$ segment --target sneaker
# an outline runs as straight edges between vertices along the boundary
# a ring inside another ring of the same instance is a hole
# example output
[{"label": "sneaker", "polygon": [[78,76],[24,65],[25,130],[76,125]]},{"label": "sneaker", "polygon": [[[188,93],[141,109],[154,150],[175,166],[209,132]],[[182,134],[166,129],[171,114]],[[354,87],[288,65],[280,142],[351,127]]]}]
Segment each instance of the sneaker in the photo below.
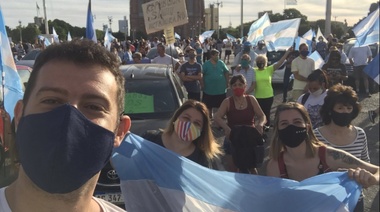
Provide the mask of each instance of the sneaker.
[{"label": "sneaker", "polygon": [[377,117],[377,113],[376,115],[375,111],[368,111],[368,116],[369,120],[373,123],[375,123],[375,118]]}]

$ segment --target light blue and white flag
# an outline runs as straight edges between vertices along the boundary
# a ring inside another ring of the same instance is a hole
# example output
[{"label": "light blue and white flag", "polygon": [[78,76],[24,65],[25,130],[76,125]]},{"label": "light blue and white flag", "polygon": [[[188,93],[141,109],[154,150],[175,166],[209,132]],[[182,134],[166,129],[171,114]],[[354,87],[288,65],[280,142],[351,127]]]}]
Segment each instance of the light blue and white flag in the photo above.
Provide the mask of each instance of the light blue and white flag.
[{"label": "light blue and white flag", "polygon": [[354,46],[364,46],[379,42],[379,8],[377,8],[377,10],[373,12],[358,24],[352,29],[357,39],[357,41]]},{"label": "light blue and white flag", "polygon": [[119,148],[115,148],[111,161],[120,178],[121,188],[124,198],[127,211],[200,211],[204,212],[223,211],[344,211],[353,210],[361,193],[361,188],[355,181],[350,180],[346,172],[333,172],[320,175],[299,182],[291,180],[272,177],[244,174],[212,170],[199,165],[173,152],[133,134],[128,134]]},{"label": "light blue and white flag", "polygon": [[55,27],[52,27],[53,37],[54,43],[61,43],[59,41],[59,37],[54,28]]},{"label": "light blue and white flag", "polygon": [[264,39],[264,29],[269,26],[271,25],[271,23],[269,17],[267,13],[265,13],[265,14],[253,23],[252,24],[248,33],[247,41],[251,42],[252,45],[255,46],[257,45],[257,42]]},{"label": "light blue and white flag", "polygon": [[104,40],[104,45],[109,52],[110,50],[112,41],[115,39],[114,35],[113,37],[111,32],[110,34],[108,27],[105,33]]},{"label": "light blue and white flag", "polygon": [[67,41],[71,41],[72,39],[70,32],[71,31],[68,31],[67,40]]},{"label": "light blue and white flag", "polygon": [[22,87],[21,80],[18,74],[11,49],[10,44],[7,33],[5,27],[5,23],[4,18],[2,13],[2,9],[0,6],[0,53],[1,67],[0,65],[1,73],[1,82],[0,99],[4,106],[6,111],[9,113],[11,120],[14,116],[14,106],[16,105],[17,101],[23,98],[23,92]]},{"label": "light blue and white flag", "polygon": [[379,54],[377,54],[375,58],[364,68],[364,72],[369,76],[378,84],[379,84]]},{"label": "light blue and white flag", "polygon": [[301,18],[294,18],[296,19],[285,20],[274,23],[264,29],[264,40],[266,41],[266,45],[268,50],[269,51],[285,50],[294,45],[294,41],[297,35],[300,22]]},{"label": "light blue and white flag", "polygon": [[175,38],[177,39],[181,39],[181,36],[175,32]]},{"label": "light blue and white flag", "polygon": [[91,9],[91,0],[89,0],[87,15],[86,32],[86,38],[92,40],[97,43],[96,30],[95,32],[94,23],[93,15]]},{"label": "light blue and white flag", "polygon": [[300,45],[303,43],[306,43],[308,45],[309,49],[309,56],[312,52],[311,51],[312,40],[308,40],[303,37],[298,36],[295,40],[295,49],[297,49],[298,50]]},{"label": "light blue and white flag", "polygon": [[215,31],[216,30],[208,30],[210,31],[206,31],[202,33],[199,37],[200,42],[203,43],[205,39],[210,38],[213,34]]},{"label": "light blue and white flag", "polygon": [[297,5],[297,0],[284,0],[286,1],[286,5]]},{"label": "light blue and white flag", "polygon": [[317,36],[315,35],[315,31],[311,29],[305,33],[302,37],[303,38],[307,40],[308,40],[312,41],[313,37]]},{"label": "light blue and white flag", "polygon": [[232,42],[235,42],[236,40],[237,39],[233,36],[227,33],[226,34],[227,38]]},{"label": "light blue and white flag", "polygon": [[327,43],[328,43],[327,39],[325,38],[321,31],[319,25],[318,27],[317,33],[316,36],[317,41],[321,35],[321,37],[322,37],[324,42]]},{"label": "light blue and white flag", "polygon": [[314,60],[315,62],[315,69],[321,69],[322,67],[325,63],[323,59],[317,51],[315,51],[308,57]]},{"label": "light blue and white flag", "polygon": [[44,42],[44,46],[46,47],[50,45],[51,45],[51,44],[48,38],[45,37],[41,35],[39,35],[37,36],[40,41]]}]

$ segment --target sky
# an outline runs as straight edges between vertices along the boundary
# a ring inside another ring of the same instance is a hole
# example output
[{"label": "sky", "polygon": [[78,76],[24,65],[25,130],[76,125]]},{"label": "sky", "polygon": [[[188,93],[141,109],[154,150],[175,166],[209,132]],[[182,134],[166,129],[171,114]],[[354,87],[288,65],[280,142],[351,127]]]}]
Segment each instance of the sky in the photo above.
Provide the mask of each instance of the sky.
[{"label": "sky", "polygon": [[[321,19],[325,19],[325,12],[326,0],[299,0],[297,5],[285,7],[284,0],[205,0],[205,5],[207,8],[211,4],[221,3],[219,7],[220,13],[220,25],[224,28],[229,26],[236,27],[241,24],[241,18],[240,14],[241,8],[241,1],[243,1],[243,23],[258,19],[258,12],[271,10],[275,13],[282,13],[284,9],[294,8],[300,11],[303,15],[307,16],[309,21],[315,21]],[[85,27],[86,23],[88,0],[46,0],[47,16],[48,20],[60,19],[74,26]],[[43,16],[43,0],[5,0],[0,3],[5,21],[6,25],[13,29],[17,27],[20,20],[22,26],[26,26],[28,23],[32,23],[34,18],[37,14],[36,3],[40,6],[40,11],[39,16]],[[118,27],[118,20],[122,20],[126,15],[129,20],[129,0],[92,0],[92,11],[95,16],[95,29],[103,30],[103,24],[108,24],[108,17],[112,15],[112,27],[114,32]],[[371,3],[377,2],[377,0],[332,0],[332,15],[331,19],[342,22],[346,19],[350,27],[367,15]]]}]

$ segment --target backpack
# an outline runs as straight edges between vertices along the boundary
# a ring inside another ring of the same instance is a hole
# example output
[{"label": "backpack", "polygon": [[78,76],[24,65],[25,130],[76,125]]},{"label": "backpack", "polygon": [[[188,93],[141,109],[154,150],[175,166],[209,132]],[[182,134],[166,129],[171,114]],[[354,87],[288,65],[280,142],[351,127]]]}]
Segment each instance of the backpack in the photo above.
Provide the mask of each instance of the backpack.
[{"label": "backpack", "polygon": [[235,165],[242,173],[245,170],[252,168],[260,167],[263,162],[265,150],[263,137],[257,130],[257,129],[251,126],[241,125],[236,126],[232,127],[230,135],[231,147],[232,157]]}]

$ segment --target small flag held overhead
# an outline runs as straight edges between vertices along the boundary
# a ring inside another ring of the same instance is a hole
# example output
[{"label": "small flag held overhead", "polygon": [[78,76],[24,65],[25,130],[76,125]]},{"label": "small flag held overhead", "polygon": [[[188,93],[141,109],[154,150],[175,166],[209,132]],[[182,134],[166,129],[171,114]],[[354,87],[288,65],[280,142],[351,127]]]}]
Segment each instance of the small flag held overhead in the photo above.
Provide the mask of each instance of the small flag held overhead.
[{"label": "small flag held overhead", "polygon": [[59,37],[54,28],[53,26],[52,32],[53,30],[53,35],[54,43],[59,43]]},{"label": "small flag held overhead", "polygon": [[86,38],[95,41],[93,42],[97,42],[96,32],[94,26],[94,21],[91,9],[91,0],[89,0],[87,15],[86,32]]},{"label": "small flag held overhead", "polygon": [[297,0],[285,0],[287,6],[288,5],[297,5]]},{"label": "small flag held overhead", "polygon": [[72,39],[70,32],[68,32],[67,39],[67,41],[71,41]]}]

